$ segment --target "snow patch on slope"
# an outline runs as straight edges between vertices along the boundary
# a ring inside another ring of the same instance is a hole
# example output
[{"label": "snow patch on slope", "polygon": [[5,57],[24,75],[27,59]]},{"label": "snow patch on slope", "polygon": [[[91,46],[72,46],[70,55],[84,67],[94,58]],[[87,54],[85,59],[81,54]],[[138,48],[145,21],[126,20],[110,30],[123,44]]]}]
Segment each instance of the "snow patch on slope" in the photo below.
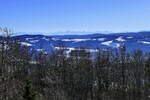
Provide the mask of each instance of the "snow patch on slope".
[{"label": "snow patch on slope", "polygon": [[30,47],[31,45],[32,47],[32,44],[25,42],[20,42],[21,45]]},{"label": "snow patch on slope", "polygon": [[32,40],[34,38],[26,38],[26,41]]},{"label": "snow patch on slope", "polygon": [[31,43],[35,43],[40,41],[39,40],[30,40]]},{"label": "snow patch on slope", "polygon": [[103,41],[107,39],[105,38],[98,38],[99,41]]},{"label": "snow patch on slope", "polygon": [[49,39],[45,37],[44,37],[41,39],[48,41],[49,41]]},{"label": "snow patch on slope", "polygon": [[62,39],[62,41],[69,42],[81,42],[91,40],[89,39]]},{"label": "snow patch on slope", "polygon": [[118,48],[121,46],[119,43],[116,43],[115,47]]},{"label": "snow patch on slope", "polygon": [[148,41],[139,41],[139,43],[148,44],[150,44],[150,42]]},{"label": "snow patch on slope", "polygon": [[110,46],[110,45],[113,41],[112,40],[110,41],[102,42],[101,44],[103,45]]},{"label": "snow patch on slope", "polygon": [[132,39],[134,37],[127,37],[128,39]]},{"label": "snow patch on slope", "polygon": [[78,48],[66,47],[55,47],[56,50],[66,50],[66,52],[67,54],[74,50],[84,50],[88,52],[98,52],[98,49],[84,49]]},{"label": "snow patch on slope", "polygon": [[61,39],[55,38],[50,38],[55,41],[57,41]]},{"label": "snow patch on slope", "polygon": [[122,42],[126,41],[125,38],[124,40],[122,36],[121,36],[116,39],[116,40],[120,42]]}]

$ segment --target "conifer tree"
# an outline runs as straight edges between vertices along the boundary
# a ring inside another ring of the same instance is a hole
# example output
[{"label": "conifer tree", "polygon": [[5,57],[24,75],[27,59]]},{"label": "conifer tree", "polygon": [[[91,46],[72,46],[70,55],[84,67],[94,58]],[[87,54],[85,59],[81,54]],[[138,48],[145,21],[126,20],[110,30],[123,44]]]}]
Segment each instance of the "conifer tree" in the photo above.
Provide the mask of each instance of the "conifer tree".
[{"label": "conifer tree", "polygon": [[36,100],[36,94],[32,87],[31,82],[31,81],[28,77],[26,80],[26,84],[25,84],[23,98],[26,100]]}]

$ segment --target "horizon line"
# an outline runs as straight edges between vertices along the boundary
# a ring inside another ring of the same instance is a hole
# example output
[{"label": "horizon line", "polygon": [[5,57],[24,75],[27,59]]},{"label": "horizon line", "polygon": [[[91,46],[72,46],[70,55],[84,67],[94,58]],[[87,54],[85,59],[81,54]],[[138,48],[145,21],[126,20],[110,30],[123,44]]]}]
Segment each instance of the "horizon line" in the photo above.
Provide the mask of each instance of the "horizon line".
[{"label": "horizon line", "polygon": [[[99,34],[106,34],[104,35],[109,34],[118,34],[123,33],[121,34],[131,33],[135,33],[146,32],[150,32],[150,30],[146,30],[144,31],[134,31],[120,32],[106,32],[108,33],[100,32],[93,32],[79,31],[68,31],[64,32],[66,31],[62,32],[49,33],[47,32],[13,32],[15,33],[11,36],[15,36],[26,35],[44,35],[48,36],[59,35],[86,35]],[[85,34],[72,34],[75,33],[80,33],[78,32],[83,33],[87,33]],[[68,32],[73,32],[70,34],[59,34],[62,33],[70,33]]]}]

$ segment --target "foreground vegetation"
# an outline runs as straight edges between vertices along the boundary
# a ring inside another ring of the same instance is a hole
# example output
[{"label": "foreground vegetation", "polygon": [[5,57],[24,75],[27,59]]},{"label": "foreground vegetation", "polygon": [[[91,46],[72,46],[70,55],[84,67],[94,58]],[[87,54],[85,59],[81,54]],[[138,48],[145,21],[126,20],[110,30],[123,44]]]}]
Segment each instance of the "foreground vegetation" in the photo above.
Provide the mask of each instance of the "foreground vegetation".
[{"label": "foreground vegetation", "polygon": [[[42,52],[38,53],[29,52],[29,48],[21,45],[17,39],[12,38],[8,36],[0,38],[0,71],[0,100],[146,100],[150,99],[149,97],[150,93],[150,54],[144,54],[140,51],[136,51],[132,53],[127,53],[124,47],[120,47],[120,51],[105,50],[107,51],[99,50],[94,58],[92,58],[90,53],[83,49],[79,50],[71,51],[70,56],[66,56],[65,51],[63,50],[56,51],[48,55]],[[9,30],[4,32],[9,33]]]}]

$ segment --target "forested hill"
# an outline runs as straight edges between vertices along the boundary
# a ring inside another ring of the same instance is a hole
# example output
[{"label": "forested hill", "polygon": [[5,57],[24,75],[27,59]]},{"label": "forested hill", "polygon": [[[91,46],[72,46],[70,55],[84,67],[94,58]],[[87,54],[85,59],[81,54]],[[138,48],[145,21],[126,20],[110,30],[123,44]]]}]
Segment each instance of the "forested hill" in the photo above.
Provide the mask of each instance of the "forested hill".
[{"label": "forested hill", "polygon": [[[49,43],[53,45],[51,41],[55,43],[58,41],[62,42],[62,40],[67,36],[55,36],[51,37],[39,35],[32,36],[30,35],[25,35],[23,36],[13,37],[13,39],[10,37],[1,38],[0,55],[0,100],[149,100],[150,96],[150,54],[148,55],[143,54],[141,51],[135,51],[132,53],[127,53],[124,49],[120,48],[120,51],[116,51],[116,53],[110,52],[112,51],[99,50],[96,55],[94,59],[95,60],[91,59],[90,53],[85,51],[84,49],[77,50],[73,50],[70,55],[72,56],[66,56],[63,50],[59,49],[62,47],[55,47],[58,51],[50,54],[46,54],[42,52],[38,54],[35,52],[29,53],[28,48],[34,45],[26,41],[38,43],[41,41],[45,41],[49,42],[46,45],[41,42],[39,51],[43,50],[42,46],[48,47]],[[114,37],[118,39],[112,41],[125,42],[127,41],[127,37],[120,35],[111,35],[111,41]],[[103,42],[98,42],[104,45],[108,44],[107,40],[110,35],[98,35],[97,33],[96,37],[103,36],[103,38],[107,38],[106,40],[104,39]],[[90,39],[95,38],[94,35],[88,35],[86,36],[81,36],[80,39],[81,39],[79,43],[84,43],[83,39],[88,39],[83,37],[89,36]],[[68,35],[68,39],[66,39],[66,42],[74,44],[72,43]],[[22,41],[25,39],[25,42],[18,41],[18,37],[21,37]],[[129,39],[138,39],[132,36],[131,35]],[[53,39],[62,39],[56,41]],[[73,37],[76,39],[77,35]],[[149,44],[147,43],[146,45],[144,41],[145,46]],[[91,39],[86,41],[92,41]],[[94,41],[99,41],[98,39]],[[100,37],[96,39],[102,38]],[[32,59],[34,56],[34,60]]]},{"label": "forested hill", "polygon": [[105,49],[110,48],[117,49],[121,46],[123,45],[126,46],[127,50],[128,51],[141,50],[145,52],[150,52],[150,32],[134,32],[130,33],[121,33],[103,34],[99,34],[99,33],[87,35],[53,35],[49,36],[45,35],[26,35],[14,36],[18,38],[19,38],[22,45],[25,45],[37,51],[43,51],[47,53],[57,49],[60,49],[60,44],[63,44],[68,52],[76,48],[85,48],[91,51],[92,52],[96,52],[94,51],[98,48]]},{"label": "forested hill", "polygon": [[[100,44],[101,48],[105,48],[109,47],[114,48],[119,48],[123,44],[127,46],[127,50],[129,48],[127,43],[132,44],[138,44],[133,46],[134,49],[139,45],[144,46],[140,48],[144,50],[144,47],[149,46],[149,33],[133,33],[127,34],[115,34],[107,35],[99,34],[76,36],[78,35],[70,36],[54,36],[32,35],[26,35],[11,37],[9,35],[0,38],[0,100],[149,100],[150,96],[150,54],[145,55],[142,51],[136,51],[129,53],[122,47],[114,53],[109,50],[96,50],[96,43]],[[91,59],[91,52],[95,52],[96,52],[95,58]],[[67,49],[70,53],[69,56],[65,54],[66,51],[62,48],[69,48]],[[58,50],[58,52],[53,52],[49,54],[44,54],[50,52],[50,49]],[[35,52],[30,52],[27,50],[31,50],[34,49],[40,53],[38,54]],[[84,49],[73,49],[81,46],[84,46]],[[40,52],[41,51],[49,47],[46,52]],[[87,53],[87,49],[92,51]],[[86,44],[87,43],[91,43],[91,46]]]}]

